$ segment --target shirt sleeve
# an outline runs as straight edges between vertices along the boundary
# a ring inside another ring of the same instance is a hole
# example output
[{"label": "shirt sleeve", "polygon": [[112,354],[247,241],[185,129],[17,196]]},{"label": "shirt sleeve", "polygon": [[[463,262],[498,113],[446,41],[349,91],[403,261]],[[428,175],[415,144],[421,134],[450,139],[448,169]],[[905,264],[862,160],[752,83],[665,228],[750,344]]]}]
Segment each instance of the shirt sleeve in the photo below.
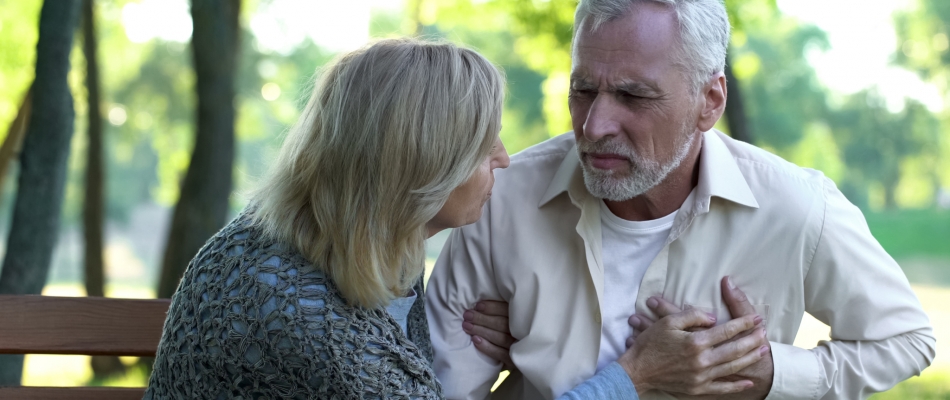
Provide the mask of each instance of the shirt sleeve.
[{"label": "shirt sleeve", "polygon": [[816,348],[808,350],[773,342],[774,377],[772,389],[767,399],[860,399],[888,389],[928,367],[935,356],[935,340],[929,320],[901,269],[873,237],[860,210],[849,202],[827,177],[824,184],[825,208],[821,231],[811,264],[805,278],[804,293],[806,311],[831,327],[831,341],[822,341]]},{"label": "shirt sleeve", "polygon": [[446,399],[484,399],[489,397],[491,388],[497,379],[502,367],[500,363],[479,352],[474,346],[469,335],[462,330],[463,312],[474,307],[478,300],[504,300],[499,293],[494,279],[490,253],[490,203],[485,206],[482,218],[474,224],[455,229],[446,243],[429,279],[426,291],[427,315],[434,354],[433,368],[442,386]]},{"label": "shirt sleeve", "polygon": [[580,384],[570,391],[557,398],[556,400],[585,400],[592,399],[615,400],[639,400],[636,390],[631,380],[621,365],[614,361],[590,379]]}]

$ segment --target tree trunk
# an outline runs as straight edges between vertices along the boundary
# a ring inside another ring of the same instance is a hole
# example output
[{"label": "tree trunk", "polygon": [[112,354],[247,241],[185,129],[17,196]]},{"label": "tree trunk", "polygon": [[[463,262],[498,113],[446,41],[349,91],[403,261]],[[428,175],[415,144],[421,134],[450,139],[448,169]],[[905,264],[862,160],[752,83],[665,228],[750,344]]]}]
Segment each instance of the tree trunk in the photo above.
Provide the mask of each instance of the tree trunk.
[{"label": "tree trunk", "polygon": [[[84,239],[84,277],[87,296],[104,297],[105,272],[103,252],[104,248],[104,202],[103,131],[102,124],[100,87],[97,54],[97,37],[95,29],[94,5],[92,0],[83,0],[82,18],[83,48],[86,64],[86,83],[88,94],[88,136],[85,192],[83,214]],[[95,379],[101,379],[122,372],[125,368],[117,356],[95,356],[90,359]]]},{"label": "tree trunk", "polygon": [[739,81],[734,75],[731,66],[731,56],[727,55],[725,70],[725,74],[727,82],[727,103],[725,112],[728,126],[732,138],[748,143],[754,144],[754,139],[748,127],[748,122]]},{"label": "tree trunk", "polygon": [[172,296],[187,264],[205,242],[225,224],[227,215],[231,188],[234,151],[235,90],[234,86],[238,45],[240,0],[193,0],[191,10],[193,21],[192,49],[196,74],[198,104],[196,140],[191,160],[181,188],[180,198],[175,208],[163,261],[157,297],[168,298]]},{"label": "tree trunk", "polygon": [[897,209],[896,194],[897,187],[899,183],[899,177],[897,178],[890,178],[886,179],[883,183],[884,189],[884,208],[888,211],[892,211]]},{"label": "tree trunk", "polygon": [[3,143],[0,147],[0,190],[2,190],[8,169],[13,160],[17,159],[22,148],[22,141],[28,127],[28,122],[31,114],[32,98],[32,83],[30,88],[25,95],[17,114],[7,133]]},{"label": "tree trunk", "polygon": [[[7,248],[0,277],[0,294],[39,294],[45,284],[58,233],[71,137],[73,133],[74,111],[67,78],[70,67],[69,57],[80,9],[78,1],[47,0],[43,3],[40,19],[32,109],[28,131],[23,142],[17,192]],[[0,385],[19,385],[21,380],[23,355],[6,355],[0,358]]]}]

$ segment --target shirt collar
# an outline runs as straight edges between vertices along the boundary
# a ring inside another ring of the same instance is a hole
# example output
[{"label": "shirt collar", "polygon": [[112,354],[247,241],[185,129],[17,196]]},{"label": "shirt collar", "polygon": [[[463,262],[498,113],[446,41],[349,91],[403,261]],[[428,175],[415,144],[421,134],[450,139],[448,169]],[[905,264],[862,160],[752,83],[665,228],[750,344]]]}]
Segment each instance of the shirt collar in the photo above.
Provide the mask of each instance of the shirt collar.
[{"label": "shirt collar", "polygon": [[[703,210],[707,211],[712,196],[718,197],[752,208],[759,208],[757,201],[739,168],[733,155],[716,130],[710,130],[703,134],[698,183],[694,191],[694,199]],[[543,206],[562,193],[567,192],[576,203],[578,196],[590,196],[583,182],[583,177],[575,145],[568,153],[562,162],[541,199],[539,207]]]}]

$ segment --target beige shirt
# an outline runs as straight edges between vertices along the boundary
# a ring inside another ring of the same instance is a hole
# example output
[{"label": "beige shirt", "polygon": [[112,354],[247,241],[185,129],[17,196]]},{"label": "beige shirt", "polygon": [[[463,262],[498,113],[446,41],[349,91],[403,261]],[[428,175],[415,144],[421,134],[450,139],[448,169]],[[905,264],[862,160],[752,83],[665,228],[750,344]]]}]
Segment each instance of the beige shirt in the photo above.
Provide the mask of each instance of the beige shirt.
[{"label": "beige shirt", "polygon": [[[861,212],[844,198],[832,182],[817,171],[798,167],[765,151],[734,140],[715,130],[704,134],[697,186],[681,207],[666,245],[648,268],[637,295],[635,313],[656,317],[644,304],[648,297],[658,295],[681,306],[691,305],[716,313],[721,321],[730,318],[720,292],[719,279],[728,274],[765,319],[775,367],[770,399],[858,399],[888,388],[928,367],[936,352],[930,323],[901,269],[871,235]],[[435,369],[448,399],[485,399],[502,366],[477,351],[462,328],[462,314],[480,299],[499,299],[510,303],[510,331],[519,341],[511,347],[511,357],[520,371],[509,377],[494,396],[505,398],[554,398],[594,375],[600,342],[604,275],[601,251],[600,200],[589,194],[584,186],[572,132],[513,155],[509,169],[496,171],[494,194],[477,223],[453,231],[427,284],[427,309],[435,357]],[[831,340],[811,350],[791,346],[805,311],[831,326]],[[652,391],[641,398],[670,398],[667,394]]]}]

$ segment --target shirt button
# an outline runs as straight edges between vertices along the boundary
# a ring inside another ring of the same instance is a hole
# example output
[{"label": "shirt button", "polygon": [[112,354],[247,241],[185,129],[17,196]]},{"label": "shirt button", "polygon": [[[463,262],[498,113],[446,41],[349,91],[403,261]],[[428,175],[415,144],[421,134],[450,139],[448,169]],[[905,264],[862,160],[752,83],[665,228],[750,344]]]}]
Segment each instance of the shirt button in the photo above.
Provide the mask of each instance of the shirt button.
[{"label": "shirt button", "polygon": [[596,311],[598,312],[595,312],[594,317],[595,323],[600,324],[602,323],[602,319],[600,311]]}]

